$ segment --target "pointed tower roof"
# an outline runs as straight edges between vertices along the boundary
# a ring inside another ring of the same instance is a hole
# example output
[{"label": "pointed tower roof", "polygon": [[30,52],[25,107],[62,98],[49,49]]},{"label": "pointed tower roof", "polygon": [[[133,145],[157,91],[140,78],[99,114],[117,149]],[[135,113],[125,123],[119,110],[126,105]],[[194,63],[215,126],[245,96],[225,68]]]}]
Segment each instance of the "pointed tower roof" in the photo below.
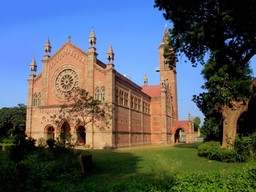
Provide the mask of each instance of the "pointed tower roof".
[{"label": "pointed tower roof", "polygon": [[148,84],[148,79],[145,73],[144,78],[144,86],[147,86]]},{"label": "pointed tower roof", "polygon": [[48,38],[44,46],[44,49],[45,55],[49,55],[50,51],[51,53],[51,47],[52,49],[51,44],[49,38]]},{"label": "pointed tower roof", "polygon": [[34,74],[37,70],[37,65],[34,57],[30,65],[30,67],[31,74]]},{"label": "pointed tower roof", "polygon": [[112,46],[112,45],[111,43],[108,49],[107,56],[107,60],[110,62],[108,63],[113,63],[114,59],[114,54]]},{"label": "pointed tower roof", "polygon": [[166,44],[168,40],[169,36],[169,30],[167,26],[168,25],[165,25],[164,32],[161,43],[160,42],[160,46]]},{"label": "pointed tower roof", "polygon": [[89,37],[89,41],[90,47],[94,47],[96,44],[96,38],[94,30],[94,29],[93,27]]}]

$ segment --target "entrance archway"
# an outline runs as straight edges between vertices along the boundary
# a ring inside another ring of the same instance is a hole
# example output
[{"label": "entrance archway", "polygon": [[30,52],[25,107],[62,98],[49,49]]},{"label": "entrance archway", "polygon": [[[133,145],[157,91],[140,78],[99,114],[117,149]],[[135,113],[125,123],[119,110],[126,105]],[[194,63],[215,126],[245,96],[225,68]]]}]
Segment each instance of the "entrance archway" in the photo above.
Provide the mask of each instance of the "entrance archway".
[{"label": "entrance archway", "polygon": [[183,128],[178,128],[175,132],[174,139],[174,143],[185,143],[186,141],[186,134]]},{"label": "entrance archway", "polygon": [[64,143],[70,143],[71,141],[70,125],[65,121],[61,126],[60,141]]},{"label": "entrance archway", "polygon": [[51,126],[50,126],[46,128],[46,137],[47,141],[49,139],[54,139],[54,128]]},{"label": "entrance archway", "polygon": [[82,126],[80,126],[76,129],[77,133],[77,143],[78,145],[82,145],[86,144],[86,131],[84,127]]}]

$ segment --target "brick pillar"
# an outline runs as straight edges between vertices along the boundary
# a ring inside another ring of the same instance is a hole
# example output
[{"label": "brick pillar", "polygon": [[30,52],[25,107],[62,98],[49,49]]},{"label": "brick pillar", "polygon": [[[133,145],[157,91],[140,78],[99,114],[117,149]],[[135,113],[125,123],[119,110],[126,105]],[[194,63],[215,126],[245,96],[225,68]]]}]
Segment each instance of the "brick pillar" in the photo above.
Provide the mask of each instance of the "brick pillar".
[{"label": "brick pillar", "polygon": [[[86,69],[86,74],[85,78],[86,84],[85,82],[86,86],[85,89],[88,91],[90,96],[94,97],[94,64],[95,64],[97,60],[97,56],[96,49],[95,47],[90,47],[88,50],[88,60]],[[86,131],[88,135],[88,141],[90,142],[92,149],[94,146],[94,125],[93,123],[89,123],[85,126],[87,127]]]},{"label": "brick pillar", "polygon": [[167,113],[166,109],[167,105],[166,100],[167,102],[166,95],[166,89],[164,83],[165,82],[162,82],[161,95],[161,122],[162,138],[162,143],[167,143]]},{"label": "brick pillar", "polygon": [[[114,64],[107,64],[106,83],[106,102],[110,105],[114,106],[115,100],[115,76],[113,72],[114,70]],[[112,118],[110,124],[106,134],[109,134],[110,141],[109,142],[110,146],[115,148],[117,147],[117,143],[116,138],[117,140],[116,131],[115,115],[115,111],[113,109],[111,113],[112,114]]]},{"label": "brick pillar", "polygon": [[47,100],[48,94],[48,59],[51,57],[47,55],[45,55],[42,60],[42,65],[43,63],[42,70],[42,84],[41,101],[41,106],[47,106],[48,104]]},{"label": "brick pillar", "polygon": [[27,104],[26,121],[26,132],[27,136],[32,137],[32,115],[33,99],[33,84],[35,76],[36,75],[31,74],[28,79],[28,99]]}]

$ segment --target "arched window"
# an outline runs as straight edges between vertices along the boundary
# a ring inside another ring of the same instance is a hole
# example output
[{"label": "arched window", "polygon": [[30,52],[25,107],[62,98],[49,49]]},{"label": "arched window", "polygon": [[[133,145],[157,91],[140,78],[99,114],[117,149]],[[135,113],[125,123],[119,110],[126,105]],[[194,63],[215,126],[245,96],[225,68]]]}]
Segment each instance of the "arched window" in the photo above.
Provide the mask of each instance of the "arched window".
[{"label": "arched window", "polygon": [[141,108],[141,100],[142,99],[138,98],[138,109],[140,112]]},{"label": "arched window", "polygon": [[33,106],[40,106],[41,104],[41,95],[39,94],[37,95],[36,93],[34,96],[33,102]]},{"label": "arched window", "polygon": [[123,91],[122,90],[119,90],[119,105],[123,105],[123,101],[124,99],[123,96],[124,98]]},{"label": "arched window", "polygon": [[49,126],[46,130],[46,139],[54,139],[54,128],[51,126]]},{"label": "arched window", "polygon": [[96,100],[100,100],[100,93],[98,87],[95,92],[95,98]]},{"label": "arched window", "polygon": [[104,102],[106,101],[106,95],[105,90],[106,89],[102,88],[101,93],[101,101]]},{"label": "arched window", "polygon": [[118,88],[115,88],[115,103],[118,104]]},{"label": "arched window", "polygon": [[125,96],[124,101],[124,106],[128,106],[128,93],[126,92],[125,91],[124,98]]},{"label": "arched window", "polygon": [[42,95],[38,94],[38,106],[41,106],[41,96]]},{"label": "arched window", "polygon": [[137,109],[137,103],[138,105],[137,101],[137,97],[134,97],[134,109]]},{"label": "arched window", "polygon": [[134,106],[134,98],[135,97],[131,96],[131,107],[133,110]]}]

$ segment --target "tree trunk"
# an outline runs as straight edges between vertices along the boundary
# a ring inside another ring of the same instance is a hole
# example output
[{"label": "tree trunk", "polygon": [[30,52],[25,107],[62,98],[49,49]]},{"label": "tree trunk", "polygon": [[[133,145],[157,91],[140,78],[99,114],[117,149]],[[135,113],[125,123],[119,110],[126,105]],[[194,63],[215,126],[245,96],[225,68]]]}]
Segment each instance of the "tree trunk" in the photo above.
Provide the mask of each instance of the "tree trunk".
[{"label": "tree trunk", "polygon": [[243,112],[247,111],[248,107],[248,100],[247,102],[239,101],[241,102],[235,101],[233,101],[232,104],[233,107],[231,109],[228,105],[224,105],[222,110],[223,122],[223,130],[222,147],[227,148],[233,148],[233,145],[236,137],[237,129],[237,122],[239,118]]}]

